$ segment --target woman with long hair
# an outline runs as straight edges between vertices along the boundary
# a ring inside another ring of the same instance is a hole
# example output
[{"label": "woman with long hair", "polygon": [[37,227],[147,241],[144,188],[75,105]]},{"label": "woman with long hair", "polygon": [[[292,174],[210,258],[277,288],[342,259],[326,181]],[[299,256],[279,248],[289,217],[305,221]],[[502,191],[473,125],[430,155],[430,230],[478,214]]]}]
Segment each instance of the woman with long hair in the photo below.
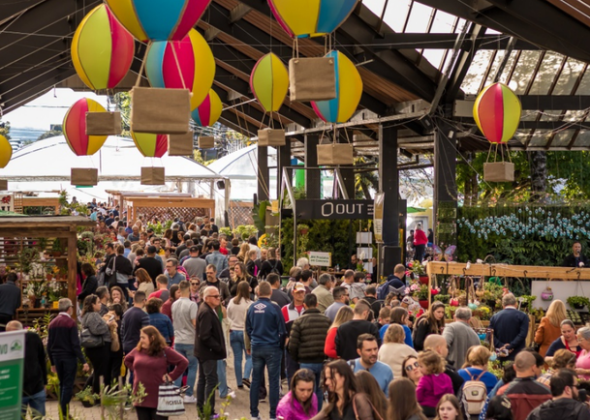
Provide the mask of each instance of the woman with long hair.
[{"label": "woman with long hair", "polygon": [[148,296],[155,291],[154,287],[154,283],[150,276],[146,270],[142,268],[138,268],[135,272],[135,276],[137,281],[137,291],[141,291],[145,292],[146,296]]},{"label": "woman with long hair", "polygon": [[256,263],[257,257],[257,251],[255,250],[249,250],[247,254],[246,261],[244,261],[244,264],[247,272],[253,277],[257,277],[258,275],[258,267]]},{"label": "woman with long hair", "polygon": [[551,366],[551,360],[557,350],[565,349],[579,356],[582,350],[576,332],[577,331],[576,327],[572,321],[568,319],[564,319],[560,325],[561,335],[551,343],[545,355],[545,361]]},{"label": "woman with long hair", "polygon": [[[227,310],[227,316],[230,322],[230,343],[234,357],[234,367],[238,388],[243,389],[244,385],[250,388],[250,377],[252,370],[252,365],[251,356],[246,351],[244,337],[246,313],[252,302],[250,298],[250,285],[246,282],[242,282],[237,285],[236,296],[230,300]],[[246,360],[243,376],[242,375],[242,356],[244,353]]]},{"label": "woman with long hair", "polygon": [[246,242],[245,242],[240,246],[240,250],[238,254],[237,253],[237,257],[241,262],[246,263],[247,261],[248,255],[249,249],[250,251],[249,244]]},{"label": "woman with long hair", "polygon": [[357,384],[356,379],[351,368],[345,360],[337,360],[329,363],[325,366],[323,371],[324,387],[328,392],[328,402],[324,404],[323,408],[312,420],[350,419],[363,420],[375,420],[374,414],[370,399],[365,394],[357,392]]},{"label": "woman with long hair", "polygon": [[549,307],[545,316],[541,320],[534,337],[534,342],[540,346],[538,353],[545,357],[547,352],[547,351],[552,343],[561,336],[561,323],[567,318],[567,314],[565,305],[562,301],[557,299],[552,302]]},{"label": "woman with long hair", "polygon": [[165,315],[172,321],[172,310],[171,312],[172,305],[176,300],[180,298],[180,292],[179,287],[176,283],[170,287],[169,294],[169,299],[165,302],[163,304],[161,308],[161,313]]},{"label": "woman with long hair", "polygon": [[171,229],[167,229],[164,234],[164,235],[163,239],[165,240],[165,244],[164,248],[173,246],[171,241],[173,236],[173,230]]},{"label": "woman with long hair", "polygon": [[390,324],[396,324],[400,325],[403,329],[405,333],[405,337],[404,342],[408,346],[413,348],[412,332],[408,325],[407,326],[410,315],[407,309],[400,306],[392,308],[390,315]]},{"label": "woman with long hair", "polygon": [[417,319],[415,325],[413,339],[414,347],[416,351],[422,351],[424,348],[424,342],[427,336],[433,334],[441,334],[444,327],[445,305],[442,303],[437,301],[432,304],[429,310]]},{"label": "woman with long hair", "polygon": [[399,378],[393,380],[389,386],[389,396],[387,416],[387,420],[428,420],[422,413],[422,410],[417,401],[416,394],[416,386],[409,378]]},{"label": "woman with long hair", "polygon": [[352,320],[353,316],[353,310],[348,306],[344,306],[339,309],[333,322],[329,329],[327,334],[325,343],[324,352],[329,358],[334,359],[338,358],[335,341],[337,331],[340,326],[346,322]]},{"label": "woman with long hair", "polygon": [[101,303],[97,295],[91,294],[84,299],[81,317],[81,324],[83,331],[87,329],[92,336],[99,337],[102,341],[101,345],[93,347],[85,347],[85,351],[93,367],[92,377],[88,379],[91,383],[94,393],[100,393],[100,377],[103,376],[105,384],[110,384],[110,373],[108,367],[110,355],[111,334],[110,329],[116,328],[116,324],[113,319],[107,322],[100,316]]},{"label": "woman with long hair", "polygon": [[83,263],[81,266],[81,270],[84,276],[83,287],[81,293],[77,296],[78,301],[82,302],[88,296],[95,293],[98,286],[98,281],[96,277],[96,273],[94,269],[91,264],[87,263]]},{"label": "woman with long hair", "polygon": [[357,384],[357,392],[363,393],[367,395],[372,405],[383,420],[386,417],[387,411],[387,400],[384,393],[373,375],[365,370],[361,370],[355,373]]},{"label": "woman with long hair", "polygon": [[455,395],[449,394],[445,394],[440,400],[436,408],[436,415],[435,420],[463,420],[463,416],[460,404],[458,400]]},{"label": "woman with long hair", "polygon": [[174,338],[174,331],[172,323],[170,319],[165,315],[161,313],[161,308],[163,304],[162,300],[158,298],[152,298],[147,301],[146,307],[146,311],[148,315],[149,319],[150,325],[156,327],[165,340],[167,345],[171,345],[172,341]]},{"label": "woman with long hair", "polygon": [[[121,304],[114,304],[108,307],[108,312],[102,317],[106,322],[112,318],[116,325],[116,333],[118,337],[119,347],[118,351],[111,348],[110,354],[110,358],[108,363],[111,382],[114,381],[118,383],[118,379],[121,374],[121,370],[123,359],[123,354],[121,330],[121,320],[124,314]],[[113,334],[112,330],[110,334]]]},{"label": "woman with long hair", "polygon": [[[405,332],[401,325],[397,324],[389,324],[384,337],[384,343],[379,350],[378,355],[378,360],[388,365],[392,370],[395,378],[402,376],[402,365],[404,360],[409,356],[417,357],[418,353],[404,342],[405,338]],[[398,309],[406,310],[402,308],[395,308]]]},{"label": "woman with long hair", "polygon": [[109,306],[115,304],[120,304],[122,307],[124,312],[128,309],[128,305],[124,292],[122,288],[118,286],[114,286],[110,288],[110,297]]},{"label": "woman with long hair", "polygon": [[250,276],[244,263],[239,262],[234,265],[233,276],[230,286],[230,294],[232,286],[236,288],[239,283],[243,281],[247,282],[250,288],[250,299],[253,300],[254,298],[254,291],[258,285],[258,280],[254,277]]},{"label": "woman with long hair", "polygon": [[[152,326],[147,326],[141,329],[139,342],[136,348],[125,356],[125,366],[134,371],[133,391],[135,393],[140,382],[144,386],[147,394],[143,401],[135,404],[138,420],[164,420],[168,417],[157,416],[159,386],[168,381],[173,381],[180,377],[188,365],[188,360],[173,349],[167,346],[165,340],[156,328]],[[173,367],[171,372],[169,366]]]},{"label": "woman with long hair", "polygon": [[282,398],[278,404],[276,412],[277,418],[285,420],[308,420],[315,416],[318,412],[318,406],[317,397],[314,392],[315,376],[311,370],[306,369],[297,370],[291,379],[290,387],[290,391]]}]

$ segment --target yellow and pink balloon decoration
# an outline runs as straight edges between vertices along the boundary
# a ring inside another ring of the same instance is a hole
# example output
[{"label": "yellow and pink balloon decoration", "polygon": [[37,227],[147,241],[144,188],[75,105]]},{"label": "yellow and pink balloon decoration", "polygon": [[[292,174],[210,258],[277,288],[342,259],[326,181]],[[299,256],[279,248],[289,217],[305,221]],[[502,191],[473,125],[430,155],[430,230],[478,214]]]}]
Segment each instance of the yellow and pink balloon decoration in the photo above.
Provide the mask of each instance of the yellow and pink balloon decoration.
[{"label": "yellow and pink balloon decoration", "polygon": [[205,99],[192,113],[192,117],[198,126],[205,127],[213,126],[217,122],[221,115],[223,106],[219,97],[213,89],[210,89],[209,93]]},{"label": "yellow and pink balloon decoration", "polygon": [[191,101],[191,110],[199,106],[208,94],[213,82],[215,74],[215,60],[212,52],[206,41],[194,28],[187,36],[180,41],[167,41],[151,42],[146,55],[146,74],[152,87],[159,88],[187,89],[192,92]]},{"label": "yellow and pink balloon decoration", "polygon": [[323,121],[331,123],[343,123],[349,120],[353,115],[357,108],[361,98],[363,90],[363,84],[362,79],[355,65],[343,54],[334,50],[329,52],[326,56],[334,59],[335,76],[336,84],[336,98],[331,100],[311,102],[312,107],[316,113]]},{"label": "yellow and pink balloon decoration", "polygon": [[278,56],[273,53],[268,53],[259,59],[253,69],[250,79],[250,87],[257,100],[266,112],[275,112],[279,110],[285,100],[289,87],[289,75],[286,67]]},{"label": "yellow and pink balloon decoration", "polygon": [[86,134],[86,112],[107,112],[105,108],[94,100],[86,98],[82,98],[73,104],[67,112],[63,121],[63,131],[67,144],[74,153],[79,156],[93,155],[101,148],[106,140],[107,136],[90,136]]},{"label": "yellow and pink balloon decoration", "polygon": [[134,133],[136,132],[131,131],[132,138],[137,148],[144,157],[161,158],[165,154],[168,149],[168,135],[162,134]]},{"label": "yellow and pink balloon decoration", "polygon": [[71,49],[72,60],[76,71],[83,82],[92,90],[114,89],[130,70],[134,55],[134,39],[117,20],[107,7],[103,4],[95,8],[86,15],[76,30],[73,39]]},{"label": "yellow and pink balloon decoration", "polygon": [[301,38],[325,35],[333,32],[347,19],[357,5],[359,0],[268,0],[269,5],[273,14],[280,25],[292,38]]},{"label": "yellow and pink balloon decoration", "polygon": [[516,94],[507,86],[501,83],[493,83],[482,90],[477,97],[473,109],[473,115],[476,123],[482,133],[491,143],[502,144],[507,143],[514,135],[518,127],[521,115],[522,109],[520,101]]},{"label": "yellow and pink balloon decoration", "polygon": [[150,41],[182,40],[196,24],[210,4],[211,0],[105,0],[110,9],[124,27],[138,40],[144,42]]},{"label": "yellow and pink balloon decoration", "polygon": [[12,147],[10,143],[6,137],[2,135],[0,135],[0,168],[5,168],[9,162],[12,156],[13,151]]}]

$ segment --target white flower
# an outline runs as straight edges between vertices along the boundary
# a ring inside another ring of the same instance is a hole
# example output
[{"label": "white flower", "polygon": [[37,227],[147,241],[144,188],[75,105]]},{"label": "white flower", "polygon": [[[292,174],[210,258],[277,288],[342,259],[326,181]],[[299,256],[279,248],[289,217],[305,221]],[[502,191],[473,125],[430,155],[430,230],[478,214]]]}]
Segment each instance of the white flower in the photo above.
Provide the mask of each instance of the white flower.
[{"label": "white flower", "polygon": [[584,263],[582,262],[580,262],[579,265],[579,267],[584,267]]}]

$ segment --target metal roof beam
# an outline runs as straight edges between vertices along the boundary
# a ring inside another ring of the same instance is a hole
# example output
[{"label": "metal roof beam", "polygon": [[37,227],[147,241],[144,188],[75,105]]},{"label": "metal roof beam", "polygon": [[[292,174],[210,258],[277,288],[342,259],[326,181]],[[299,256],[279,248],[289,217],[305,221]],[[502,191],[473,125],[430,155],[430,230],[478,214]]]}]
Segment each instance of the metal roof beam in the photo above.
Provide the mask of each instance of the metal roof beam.
[{"label": "metal roof beam", "polygon": [[4,23],[8,20],[17,17],[21,13],[34,6],[41,3],[48,1],[49,0],[22,0],[20,1],[6,2],[2,4],[2,7],[0,7],[0,24]]},{"label": "metal roof beam", "polygon": [[[590,108],[590,95],[520,95],[519,98],[521,102],[523,110],[584,110]],[[471,117],[475,99],[466,99],[464,100],[456,100],[454,104],[453,117]]]},{"label": "metal roof beam", "polygon": [[[458,34],[452,33],[385,33],[382,37],[375,39],[373,48],[376,52],[385,49],[453,49]],[[501,34],[499,35],[485,35],[481,36],[481,44],[480,49],[495,50],[501,50],[507,48],[510,36]],[[539,47],[526,41],[518,40],[514,49],[521,50],[539,50]],[[467,39],[462,43],[461,48],[466,50],[472,48],[474,44],[471,39]]]}]

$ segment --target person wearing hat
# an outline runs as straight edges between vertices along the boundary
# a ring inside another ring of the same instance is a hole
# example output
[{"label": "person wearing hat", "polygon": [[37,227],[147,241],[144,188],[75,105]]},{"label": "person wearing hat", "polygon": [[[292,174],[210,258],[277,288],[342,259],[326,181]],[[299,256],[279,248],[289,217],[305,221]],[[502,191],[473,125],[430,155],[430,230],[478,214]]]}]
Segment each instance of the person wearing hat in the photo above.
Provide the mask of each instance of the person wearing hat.
[{"label": "person wearing hat", "polygon": [[294,321],[301,316],[304,311],[304,307],[303,303],[306,292],[305,286],[301,283],[296,283],[292,291],[293,301],[288,305],[283,306],[282,313],[286,323]]}]

